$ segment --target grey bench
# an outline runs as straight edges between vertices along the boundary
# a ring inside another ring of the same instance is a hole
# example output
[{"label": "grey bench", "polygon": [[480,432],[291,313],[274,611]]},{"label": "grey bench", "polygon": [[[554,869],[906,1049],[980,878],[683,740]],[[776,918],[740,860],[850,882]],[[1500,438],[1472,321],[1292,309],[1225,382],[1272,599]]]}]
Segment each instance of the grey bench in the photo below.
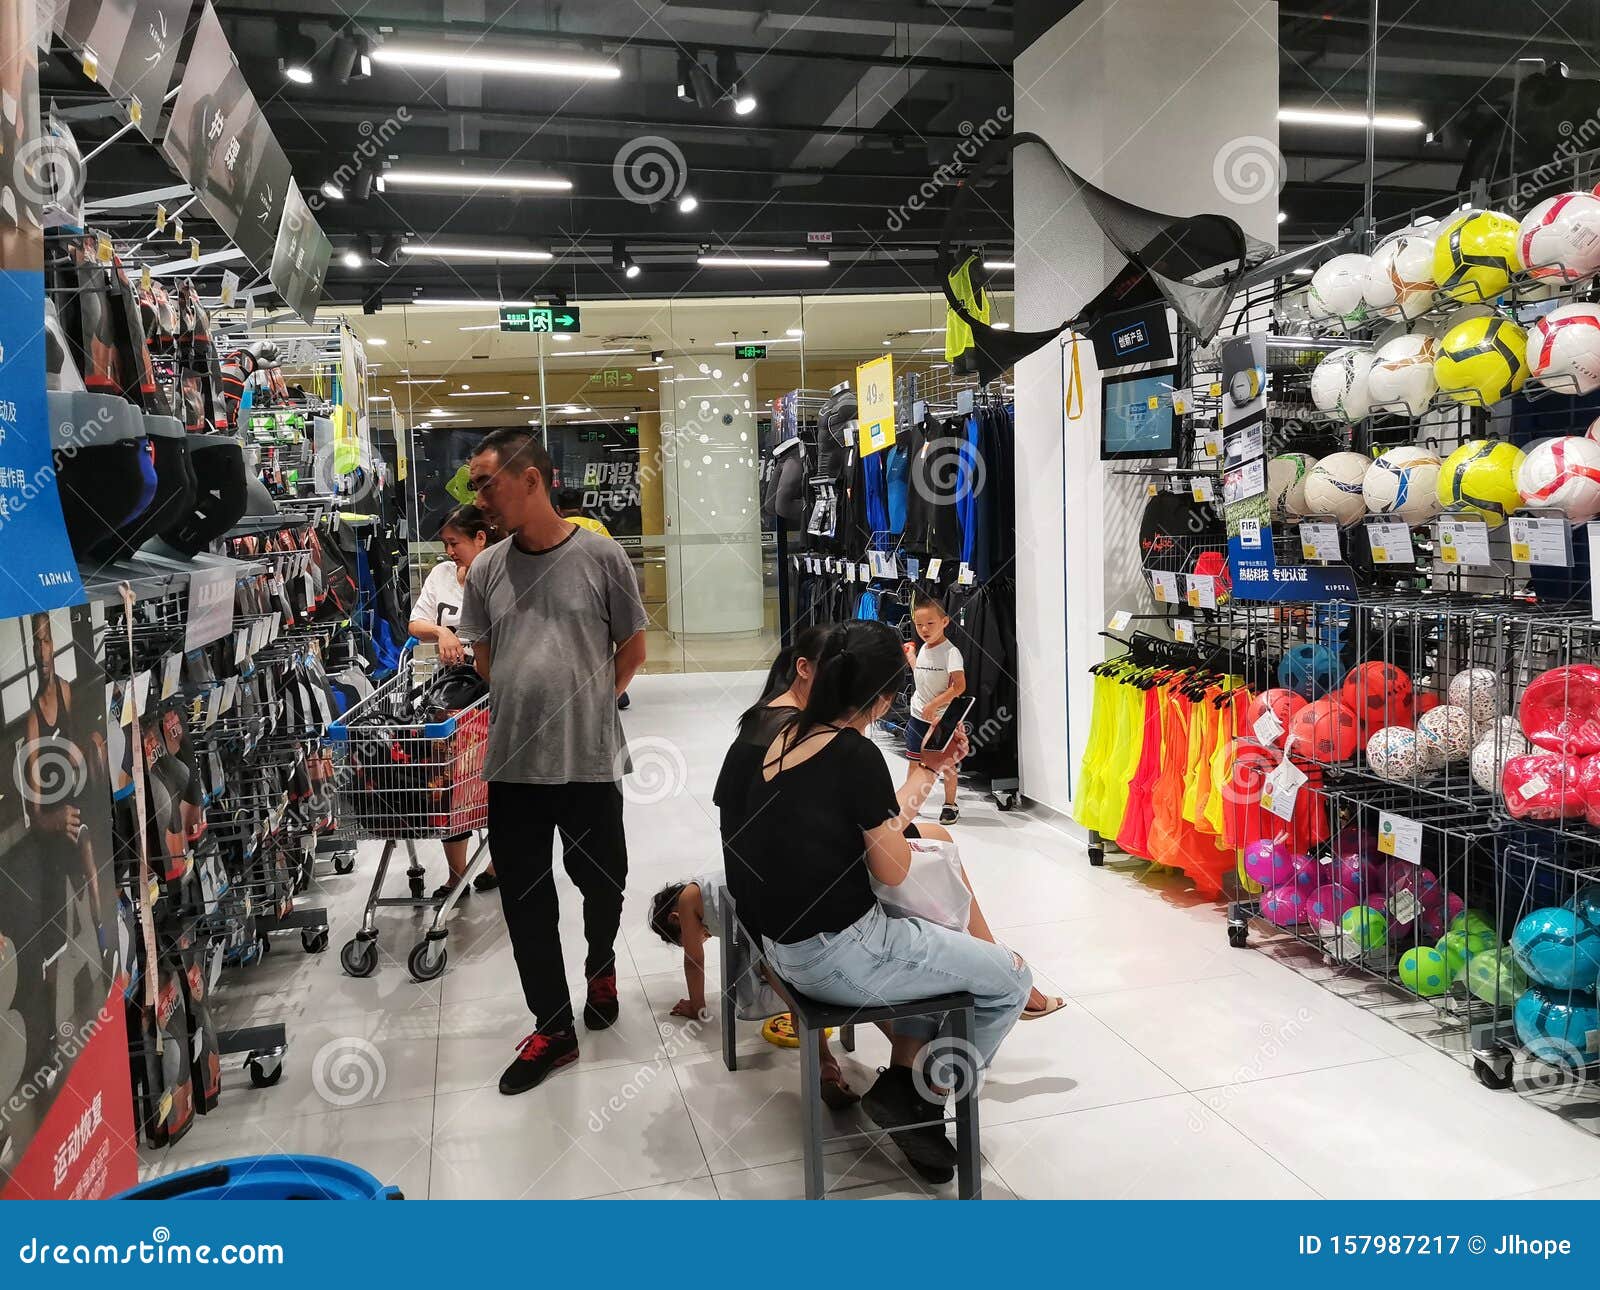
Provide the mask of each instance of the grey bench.
[{"label": "grey bench", "polygon": [[[948,1014],[952,1037],[970,1049],[974,1033],[974,997],[962,991],[894,1004],[836,1005],[813,1000],[793,988],[766,964],[759,943],[739,921],[733,896],[725,887],[721,889],[721,1034],[724,1065],[730,1072],[738,1069],[736,1042],[737,984],[744,971],[763,969],[765,978],[790,1011],[799,1039],[806,1199],[825,1198],[824,1148],[831,1143],[883,1137],[883,1130],[824,1136],[820,1060],[816,1036],[829,1028],[837,1029],[845,1051],[854,1051],[854,1025]],[[958,1198],[982,1199],[979,1119],[975,1092],[955,1100]],[[946,1124],[944,1117],[930,1123]]]}]

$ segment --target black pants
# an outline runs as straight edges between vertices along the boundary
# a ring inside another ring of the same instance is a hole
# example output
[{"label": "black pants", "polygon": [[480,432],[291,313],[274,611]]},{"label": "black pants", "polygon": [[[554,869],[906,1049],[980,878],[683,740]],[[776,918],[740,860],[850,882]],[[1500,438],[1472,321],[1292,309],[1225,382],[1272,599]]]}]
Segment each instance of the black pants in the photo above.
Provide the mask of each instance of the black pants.
[{"label": "black pants", "polygon": [[488,787],[488,832],[505,916],[527,1005],[535,1016],[539,1032],[548,1034],[573,1029],[574,1019],[559,934],[559,904],[553,873],[553,835],[559,830],[565,868],[582,895],[586,946],[585,973],[587,979],[615,971],[614,944],[620,925],[627,866],[621,788],[616,782],[536,785],[491,781]]}]

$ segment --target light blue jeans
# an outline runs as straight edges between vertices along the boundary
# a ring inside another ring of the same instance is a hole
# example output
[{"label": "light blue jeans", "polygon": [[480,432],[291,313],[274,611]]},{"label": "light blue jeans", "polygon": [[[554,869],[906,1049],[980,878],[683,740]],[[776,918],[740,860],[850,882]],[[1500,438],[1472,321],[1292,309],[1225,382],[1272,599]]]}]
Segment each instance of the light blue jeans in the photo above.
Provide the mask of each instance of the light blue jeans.
[{"label": "light blue jeans", "polygon": [[[974,1042],[986,1067],[1016,1022],[1032,990],[1031,971],[1005,948],[915,917],[891,917],[877,905],[848,928],[790,944],[764,943],[769,961],[780,976],[799,991],[824,1003],[870,1005],[907,1002],[957,991],[971,992],[975,1000]],[[896,1033],[931,1039],[940,1031],[940,1018],[929,1016],[892,1023]]]}]

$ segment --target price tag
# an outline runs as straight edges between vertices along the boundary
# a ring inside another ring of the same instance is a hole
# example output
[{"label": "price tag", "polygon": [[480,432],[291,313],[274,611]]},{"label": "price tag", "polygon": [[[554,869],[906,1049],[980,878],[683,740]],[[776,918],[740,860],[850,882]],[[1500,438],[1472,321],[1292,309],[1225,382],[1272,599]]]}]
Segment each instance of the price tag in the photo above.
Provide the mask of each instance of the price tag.
[{"label": "price tag", "polygon": [[1174,572],[1154,571],[1149,574],[1155,600],[1161,604],[1175,606],[1181,603],[1180,593],[1178,587],[1178,575]]},{"label": "price tag", "polygon": [[189,239],[189,257],[192,262],[199,262],[201,254],[200,249],[200,244],[198,239]]},{"label": "price tag", "polygon": [[168,219],[168,213],[164,204],[158,204],[156,208],[155,221],[155,231],[159,233],[165,230]]},{"label": "price tag", "polygon": [[149,670],[138,673],[134,678],[133,687],[136,711],[143,713],[148,710],[148,703],[152,682],[152,674]]},{"label": "price tag", "polygon": [[1153,498],[1157,496],[1159,491],[1157,485],[1153,483],[1148,483],[1145,490],[1147,498]]},{"label": "price tag", "polygon": [[1483,521],[1452,518],[1441,518],[1439,522],[1439,553],[1441,562],[1449,567],[1458,565],[1479,567],[1491,565],[1487,525]]},{"label": "price tag", "polygon": [[232,709],[237,698],[238,682],[238,677],[229,677],[223,682],[221,707],[222,711],[228,711]]},{"label": "price tag", "polygon": [[153,278],[150,267],[147,263],[146,265],[141,266],[139,280],[141,290],[148,292],[151,288]]},{"label": "price tag", "polygon": [[1187,602],[1191,608],[1216,609],[1215,577],[1208,575],[1187,575]]},{"label": "price tag", "polygon": [[208,728],[214,725],[220,713],[223,689],[220,685],[211,688],[206,697],[204,721],[204,726]]},{"label": "price tag", "polygon": [[1293,817],[1295,801],[1300,789],[1307,781],[1308,775],[1286,759],[1266,777],[1262,787],[1261,804],[1265,810],[1281,819],[1288,820]]},{"label": "price tag", "polygon": [[1220,382],[1212,382],[1209,387],[1208,392],[1211,398],[1220,398],[1222,391],[1222,387]]},{"label": "price tag", "polygon": [[1509,519],[1512,559],[1517,562],[1571,568],[1574,561],[1571,526],[1565,519],[1514,516]]},{"label": "price tag", "polygon": [[847,583],[854,584],[857,579],[857,566],[852,562],[845,566],[845,574]]},{"label": "price tag", "polygon": [[967,563],[963,562],[959,567],[957,581],[958,585],[969,586],[976,584],[975,573]]},{"label": "price tag", "polygon": [[929,563],[927,576],[930,581],[937,581],[942,565],[942,558],[932,558]]},{"label": "price tag", "polygon": [[1550,786],[1548,781],[1541,775],[1536,774],[1519,787],[1519,794],[1525,801],[1530,800],[1548,791]]},{"label": "price tag", "polygon": [[230,307],[234,304],[239,283],[239,278],[236,272],[227,269],[222,276],[220,294],[221,303],[225,306]]},{"label": "price tag", "polygon": [[[1381,854],[1413,864],[1421,864],[1422,824],[1418,821],[1390,812],[1381,812],[1379,824],[1378,849]],[[1400,922],[1411,921],[1396,910]]]},{"label": "price tag", "polygon": [[1192,480],[1191,493],[1194,502],[1205,502],[1213,500],[1215,496],[1215,490],[1214,481],[1208,477],[1199,477]]},{"label": "price tag", "polygon": [[111,238],[103,233],[98,233],[96,241],[96,252],[97,262],[103,266],[109,266],[113,264],[114,258],[114,248]]},{"label": "price tag", "polygon": [[1180,416],[1185,415],[1188,411],[1188,407],[1187,400],[1181,395],[1175,394],[1172,401],[1175,414]]},{"label": "price tag", "polygon": [[1147,399],[1147,406],[1148,410],[1153,412],[1158,410],[1160,405],[1160,399],[1158,395],[1150,395]]},{"label": "price tag", "polygon": [[183,233],[183,224],[181,218],[174,217],[170,222],[174,242],[181,243],[185,240]]},{"label": "price tag", "polygon": [[316,599],[315,582],[313,575],[308,572],[301,576],[304,603],[308,606],[312,605]]},{"label": "price tag", "polygon": [[282,610],[275,610],[271,615],[268,639],[274,641],[281,637],[282,631]]},{"label": "price tag", "polygon": [[130,123],[138,128],[142,122],[142,104],[138,96],[132,96],[129,101],[128,110]]},{"label": "price tag", "polygon": [[1338,526],[1331,522],[1303,522],[1299,526],[1303,558],[1308,561],[1336,563],[1342,559]]},{"label": "price tag", "polygon": [[1126,629],[1131,623],[1133,619],[1132,613],[1128,611],[1119,611],[1114,613],[1109,622],[1109,629],[1113,632],[1120,632]]},{"label": "price tag", "polygon": [[1219,430],[1211,429],[1206,429],[1201,431],[1198,437],[1198,446],[1205,457],[1209,459],[1219,458],[1223,452],[1223,435]]},{"label": "price tag", "polygon": [[97,53],[86,45],[82,53],[81,68],[85,77],[94,83],[98,83],[99,66]]},{"label": "price tag", "polygon": [[921,567],[920,560],[915,557],[907,557],[905,564],[905,573],[906,577],[914,581],[919,579],[921,574]]},{"label": "price tag", "polygon": [[174,653],[163,660],[162,668],[161,695],[162,701],[170,698],[176,691],[179,680],[182,661],[182,654]]},{"label": "price tag", "polygon": [[1193,644],[1195,639],[1195,628],[1192,620],[1184,619],[1175,619],[1172,623],[1173,638],[1180,643]]},{"label": "price tag", "polygon": [[1415,564],[1415,558],[1409,527],[1401,521],[1373,519],[1367,522],[1368,539],[1374,562],[1381,564]]},{"label": "price tag", "polygon": [[1275,746],[1283,734],[1285,729],[1276,714],[1271,708],[1266,708],[1253,726],[1253,730],[1258,740],[1266,746]]}]

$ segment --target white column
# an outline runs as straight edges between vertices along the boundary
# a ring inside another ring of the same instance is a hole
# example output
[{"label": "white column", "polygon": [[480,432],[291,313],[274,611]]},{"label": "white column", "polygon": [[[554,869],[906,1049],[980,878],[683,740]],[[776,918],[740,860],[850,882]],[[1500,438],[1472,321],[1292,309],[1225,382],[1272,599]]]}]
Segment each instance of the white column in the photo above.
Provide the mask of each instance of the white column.
[{"label": "white column", "polygon": [[687,637],[757,633],[765,623],[758,487],[759,444],[756,427],[753,363],[735,361],[725,352],[673,358],[671,379],[661,385],[664,528],[667,542],[668,629],[674,636]]},{"label": "white column", "polygon": [[[1067,166],[1105,191],[1164,214],[1229,214],[1252,237],[1275,244],[1277,200],[1277,5],[1259,0],[1085,0],[1015,59],[1016,129],[1042,136]],[[1117,476],[1099,458],[1100,382],[1090,345],[1080,346],[1084,393],[1081,419],[1067,423],[1063,413],[1063,352],[1054,344],[1017,365],[1018,552],[1019,746],[1023,795],[1062,811],[1070,803],[1091,715],[1092,693],[1088,667],[1107,652],[1099,633],[1114,610],[1151,611],[1136,541],[1146,481]],[[1016,238],[1016,329],[1056,327],[1098,292],[1122,264],[1048,156],[1027,146],[1017,152],[1014,179]]]}]

